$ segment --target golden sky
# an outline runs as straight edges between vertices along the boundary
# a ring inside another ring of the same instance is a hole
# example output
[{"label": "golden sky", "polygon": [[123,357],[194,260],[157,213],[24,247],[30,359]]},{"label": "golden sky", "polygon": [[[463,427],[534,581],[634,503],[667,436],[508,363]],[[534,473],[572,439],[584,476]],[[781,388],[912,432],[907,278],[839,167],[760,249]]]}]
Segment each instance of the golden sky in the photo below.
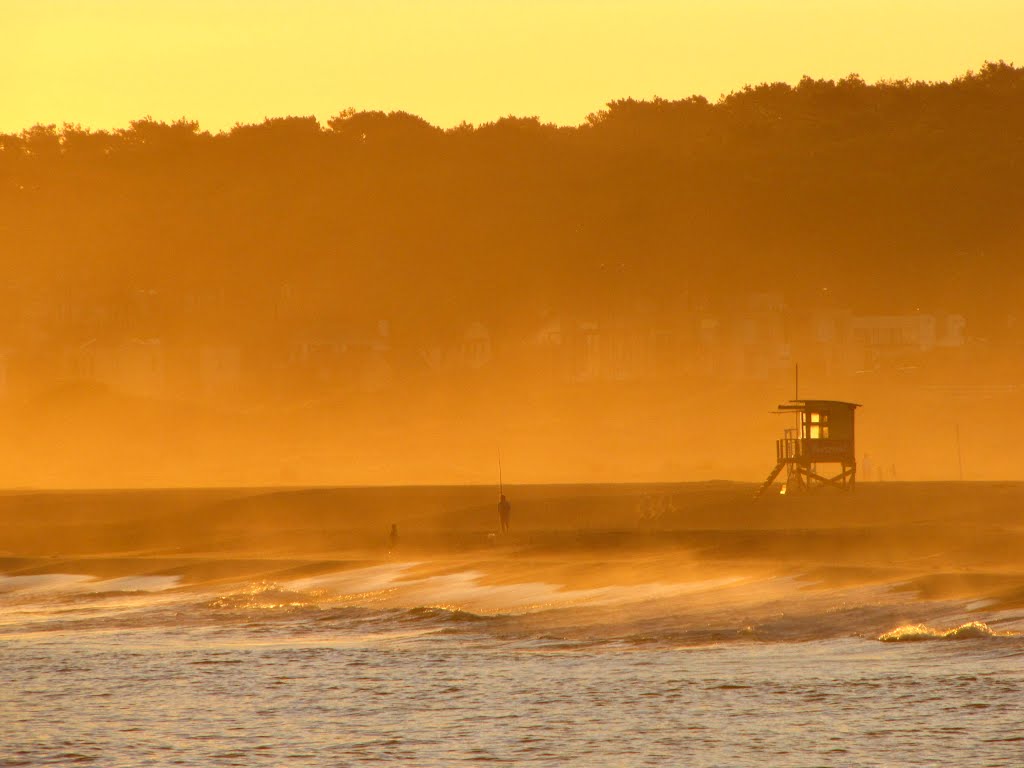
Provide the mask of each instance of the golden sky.
[{"label": "golden sky", "polygon": [[882,78],[947,79],[998,58],[1024,65],[1024,0],[481,0],[0,0],[0,132],[18,131],[33,124],[71,122],[94,128],[119,127],[146,113],[158,119],[195,118],[209,131],[270,116],[314,114],[324,121],[344,108],[406,110],[439,125],[486,122],[509,113],[565,124],[576,124],[609,100],[628,96],[680,98],[699,92],[713,99],[746,83],[781,80],[795,83],[803,74],[834,79],[855,71],[870,82]]}]

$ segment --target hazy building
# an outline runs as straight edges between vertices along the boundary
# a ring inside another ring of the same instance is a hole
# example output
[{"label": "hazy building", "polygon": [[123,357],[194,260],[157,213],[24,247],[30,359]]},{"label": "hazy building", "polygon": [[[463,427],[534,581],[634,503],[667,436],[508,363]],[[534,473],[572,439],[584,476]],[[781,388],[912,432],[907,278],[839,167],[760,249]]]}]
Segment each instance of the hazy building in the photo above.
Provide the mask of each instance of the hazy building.
[{"label": "hazy building", "polygon": [[316,328],[296,333],[288,348],[286,366],[294,382],[301,386],[332,389],[354,389],[374,391],[386,388],[392,383],[393,373],[390,359],[393,350],[389,322],[379,321],[375,323],[325,323]]},{"label": "hazy building", "polygon": [[110,342],[92,339],[69,350],[66,355],[65,372],[68,378],[94,382],[105,386],[118,393],[144,397],[155,397],[163,395],[165,390],[165,366],[163,345],[160,339],[129,338],[118,342]]},{"label": "hazy building", "polygon": [[242,379],[242,350],[238,345],[226,344],[200,346],[198,352],[198,374],[200,393],[207,398],[230,393],[239,387]]},{"label": "hazy building", "polygon": [[960,315],[936,315],[916,313],[905,315],[871,315],[854,317],[852,321],[852,341],[861,350],[862,368],[867,369],[877,368],[890,363],[897,363],[938,348],[961,347],[965,342],[966,319]]},{"label": "hazy building", "polygon": [[6,397],[9,393],[9,366],[10,354],[5,350],[0,350],[0,398]]},{"label": "hazy building", "polygon": [[492,358],[492,344],[491,335],[486,326],[479,322],[472,322],[464,329],[460,343],[458,347],[459,363],[462,367],[473,369],[480,369],[489,363]]}]

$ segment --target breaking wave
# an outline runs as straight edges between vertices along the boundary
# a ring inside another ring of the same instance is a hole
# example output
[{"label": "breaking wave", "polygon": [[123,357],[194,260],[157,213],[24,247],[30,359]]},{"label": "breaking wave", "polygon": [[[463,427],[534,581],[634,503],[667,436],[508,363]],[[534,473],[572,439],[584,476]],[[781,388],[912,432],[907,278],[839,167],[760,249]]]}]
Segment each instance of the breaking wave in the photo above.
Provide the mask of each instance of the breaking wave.
[{"label": "breaking wave", "polygon": [[480,622],[489,620],[494,617],[473,613],[453,606],[423,606],[410,609],[404,613],[412,620],[421,620],[451,622]]},{"label": "breaking wave", "polygon": [[422,622],[441,625],[452,623],[479,622],[494,618],[494,616],[478,614],[453,605],[442,604],[422,605],[411,607],[373,606],[372,593],[338,594],[325,589],[293,589],[286,585],[271,581],[258,581],[230,593],[218,596],[201,603],[208,609],[220,612],[250,614],[254,611],[271,616],[277,614],[287,615],[299,611],[314,611],[318,621],[351,620],[385,622]]},{"label": "breaking wave", "polygon": [[205,604],[210,608],[231,610],[258,609],[268,610],[304,608],[318,605],[328,596],[324,590],[293,590],[274,582],[259,581],[239,591],[216,597]]},{"label": "breaking wave", "polygon": [[899,626],[880,635],[877,639],[883,642],[913,642],[933,640],[959,640],[1002,637],[1019,637],[1020,633],[1007,631],[1001,632],[993,629],[985,623],[980,621],[972,621],[947,630],[936,629],[923,624],[915,624]]},{"label": "breaking wave", "polygon": [[824,587],[805,577],[758,575],[711,578],[700,572],[687,582],[570,584],[554,579],[500,572],[501,580],[472,567],[456,571],[415,563],[390,563],[295,578],[181,583],[180,577],[135,576],[106,579],[70,574],[0,578],[0,635],[28,631],[78,631],[120,629],[154,629],[170,625],[238,631],[307,638],[318,633],[328,638],[415,632],[458,635],[472,641],[494,639],[533,646],[588,647],[595,642],[613,648],[708,646],[720,644],[813,642],[851,637],[886,642],[1024,637],[1024,614],[1004,611],[974,614],[978,620],[962,623],[970,606],[960,601],[925,601],[912,599],[889,583]]}]

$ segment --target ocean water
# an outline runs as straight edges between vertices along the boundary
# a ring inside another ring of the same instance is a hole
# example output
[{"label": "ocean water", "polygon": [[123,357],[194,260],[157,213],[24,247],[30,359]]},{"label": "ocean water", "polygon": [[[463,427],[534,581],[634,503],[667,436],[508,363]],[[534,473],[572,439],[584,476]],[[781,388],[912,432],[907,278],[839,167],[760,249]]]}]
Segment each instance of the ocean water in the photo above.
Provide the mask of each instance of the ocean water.
[{"label": "ocean water", "polygon": [[886,584],[824,589],[792,576],[734,576],[568,589],[556,583],[489,579],[471,569],[422,569],[419,564],[389,562],[291,580],[181,580],[174,576],[99,578],[70,573],[0,578],[0,766],[304,766],[505,764],[531,766],[1024,766],[1024,611],[988,610],[984,602],[922,601]]}]

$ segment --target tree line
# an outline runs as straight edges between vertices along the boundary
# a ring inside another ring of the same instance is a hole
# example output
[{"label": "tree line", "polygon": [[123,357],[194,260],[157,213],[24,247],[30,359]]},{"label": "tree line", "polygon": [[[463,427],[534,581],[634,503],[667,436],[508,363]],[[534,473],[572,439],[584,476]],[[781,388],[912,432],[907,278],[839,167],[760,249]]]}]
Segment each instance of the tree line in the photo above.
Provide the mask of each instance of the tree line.
[{"label": "tree line", "polygon": [[442,130],[411,114],[345,110],[322,125],[313,117],[282,117],[213,134],[186,118],[169,124],[144,117],[117,131],[88,130],[74,124],[39,126],[0,137],[0,250],[5,265],[4,312],[28,302],[97,302],[130,288],[168,295],[217,293],[222,317],[205,319],[252,330],[276,322],[268,309],[286,286],[296,287],[310,316],[378,317],[420,326],[470,318],[513,324],[545,311],[588,313],[627,311],[641,301],[669,310],[699,296],[720,302],[749,291],[780,291],[792,305],[828,300],[871,311],[952,310],[969,315],[974,328],[996,335],[1021,299],[1024,186],[1024,69],[999,61],[948,82],[817,80],[749,86],[713,102],[703,98],[613,101],[574,128],[518,117]]}]

